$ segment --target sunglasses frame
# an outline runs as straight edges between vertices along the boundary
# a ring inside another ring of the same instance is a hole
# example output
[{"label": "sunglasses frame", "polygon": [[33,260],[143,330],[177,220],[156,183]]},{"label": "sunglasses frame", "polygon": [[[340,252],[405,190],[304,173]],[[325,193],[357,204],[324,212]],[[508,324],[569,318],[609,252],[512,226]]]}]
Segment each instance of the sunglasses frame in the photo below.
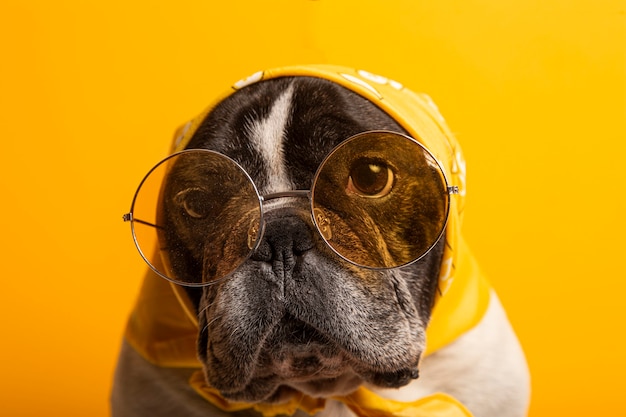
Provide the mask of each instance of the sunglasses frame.
[{"label": "sunglasses frame", "polygon": [[[129,212],[123,214],[123,222],[131,222],[131,230],[133,241],[142,258],[157,275],[169,281],[179,285],[193,287],[202,287],[215,284],[226,279],[244,263],[248,260],[261,244],[265,229],[264,211],[264,202],[275,199],[282,198],[297,197],[301,198],[306,197],[309,201],[311,219],[314,226],[326,244],[337,256],[355,266],[372,270],[386,270],[404,267],[412,264],[418,261],[428,254],[441,238],[446,230],[450,209],[450,195],[459,194],[459,186],[450,186],[445,172],[437,158],[423,145],[412,137],[396,132],[381,130],[373,130],[364,132],[351,136],[334,147],[323,160],[318,167],[309,190],[299,189],[277,192],[264,195],[260,194],[256,185],[248,173],[238,162],[227,156],[216,151],[205,149],[188,149],[176,152],[164,158],[151,168],[141,181],[134,195]],[[416,145],[435,162],[441,174],[445,188],[445,195],[447,199],[445,219],[437,237],[423,254],[403,264],[390,267],[383,267],[363,265],[349,259],[333,247],[325,236],[315,214],[314,197],[316,185],[322,171],[329,159],[341,148],[351,142],[372,134],[398,136]],[[233,164],[242,173],[249,182],[258,200],[259,208],[259,227],[254,246],[233,270],[224,276],[208,282],[194,283],[181,281],[168,276],[153,265],[142,249],[137,237],[135,230],[136,223],[156,228],[162,227],[134,217],[134,212],[137,198],[145,182],[155,170],[172,159],[190,153],[196,154],[205,153],[218,156]]]}]

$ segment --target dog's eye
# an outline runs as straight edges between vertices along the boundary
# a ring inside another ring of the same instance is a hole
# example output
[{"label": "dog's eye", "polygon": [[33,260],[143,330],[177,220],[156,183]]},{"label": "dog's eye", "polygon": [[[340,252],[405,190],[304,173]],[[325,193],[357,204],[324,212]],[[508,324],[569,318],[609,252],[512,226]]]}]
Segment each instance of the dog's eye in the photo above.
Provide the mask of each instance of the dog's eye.
[{"label": "dog's eye", "polygon": [[199,188],[189,188],[176,194],[174,200],[178,205],[182,207],[189,216],[196,219],[204,218],[208,216],[210,209],[210,205],[209,194],[205,191]]},{"label": "dog's eye", "polygon": [[384,163],[367,159],[359,159],[352,165],[348,181],[347,190],[362,196],[370,198],[378,198],[386,196],[391,191],[394,181],[394,175],[392,170]]}]

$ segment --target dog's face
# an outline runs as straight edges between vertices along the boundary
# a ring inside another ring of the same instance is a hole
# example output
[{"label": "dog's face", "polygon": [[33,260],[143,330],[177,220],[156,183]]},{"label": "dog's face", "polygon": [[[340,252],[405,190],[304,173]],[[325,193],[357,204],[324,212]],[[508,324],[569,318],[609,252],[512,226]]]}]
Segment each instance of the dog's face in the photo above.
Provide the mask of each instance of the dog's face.
[{"label": "dog's face", "polygon": [[[363,383],[384,387],[401,387],[417,377],[418,366],[425,342],[424,335],[436,289],[443,242],[439,242],[421,261],[397,269],[367,269],[344,260],[329,247],[313,224],[310,200],[300,197],[277,198],[263,202],[264,231],[260,241],[255,241],[260,209],[256,195],[245,175],[236,174],[222,158],[190,158],[172,168],[163,191],[161,245],[170,248],[170,263],[179,279],[191,282],[214,281],[215,277],[228,276],[202,288],[186,288],[197,309],[199,321],[198,353],[203,364],[208,383],[233,401],[258,402],[282,401],[297,391],[317,397],[347,394]],[[223,101],[211,112],[190,141],[188,148],[214,150],[233,159],[248,173],[261,195],[299,189],[309,190],[321,162],[339,143],[358,133],[374,130],[404,131],[395,121],[364,99],[333,83],[304,76],[264,81],[244,88]],[[404,180],[407,170],[428,171],[428,161],[420,161],[398,150],[385,154],[375,142],[334,155],[339,160],[318,174],[314,201],[322,214],[321,223],[332,224],[333,242],[350,251],[358,264],[386,265],[388,259],[402,259],[415,243],[434,238],[419,230],[418,224],[441,220],[442,207],[425,207],[417,219],[407,207],[421,203],[414,183]],[[248,259],[248,248],[255,248]],[[385,155],[395,155],[392,162]]]}]

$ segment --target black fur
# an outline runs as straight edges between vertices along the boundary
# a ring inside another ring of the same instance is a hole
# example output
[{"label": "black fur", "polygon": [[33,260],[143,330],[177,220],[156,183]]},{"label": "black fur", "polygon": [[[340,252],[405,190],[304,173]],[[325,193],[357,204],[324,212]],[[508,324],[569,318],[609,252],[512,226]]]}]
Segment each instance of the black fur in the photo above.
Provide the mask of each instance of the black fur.
[{"label": "black fur", "polygon": [[[386,387],[400,387],[416,377],[424,329],[429,319],[437,286],[443,246],[443,239],[421,260],[393,273],[363,270],[336,258],[324,245],[311,223],[302,213],[308,209],[305,203],[299,203],[289,212],[269,214],[263,241],[250,260],[232,277],[209,287],[186,289],[199,314],[201,330],[198,347],[208,380],[228,398],[243,401],[276,401],[289,395],[296,389],[323,395],[325,388],[348,392],[363,381]],[[248,142],[248,126],[251,121],[267,117],[276,99],[290,86],[294,88],[290,118],[284,133],[284,152],[288,172],[297,189],[310,189],[316,169],[331,149],[352,135],[371,130],[387,130],[407,134],[395,121],[367,100],[336,84],[316,78],[290,77],[255,83],[230,96],[212,110],[192,138],[187,148],[215,150],[236,160],[251,176],[262,194],[266,188],[263,162]],[[290,372],[296,378],[318,373],[319,379],[289,385]],[[405,321],[410,324],[410,339],[416,343],[384,339],[403,337]],[[327,269],[310,266],[312,248],[316,248],[316,262],[328,263]],[[282,364],[288,367],[289,372],[273,373],[273,369]]]}]

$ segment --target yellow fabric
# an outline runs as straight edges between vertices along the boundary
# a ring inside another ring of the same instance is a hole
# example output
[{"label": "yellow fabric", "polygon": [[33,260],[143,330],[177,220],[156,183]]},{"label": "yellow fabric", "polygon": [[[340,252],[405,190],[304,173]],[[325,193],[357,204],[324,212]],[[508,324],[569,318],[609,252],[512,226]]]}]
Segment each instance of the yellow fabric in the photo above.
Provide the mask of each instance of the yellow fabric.
[{"label": "yellow fabric", "polygon": [[[333,399],[344,403],[359,417],[471,417],[471,413],[459,402],[446,394],[439,393],[411,402],[403,402],[385,399],[378,396],[365,388],[362,387],[350,395],[334,397]],[[219,392],[207,384],[202,371],[196,371],[189,382],[203,397],[223,411],[232,412],[247,410],[253,410],[265,417],[274,417],[284,415],[291,415],[300,409],[311,416],[324,409],[325,400],[313,398],[303,394],[291,398],[287,403],[279,404],[256,404],[229,402],[222,397]]]},{"label": "yellow fabric", "polygon": [[299,409],[311,415],[324,409],[325,399],[316,399],[302,394],[292,397],[288,402],[280,404],[270,404],[260,403],[256,404],[233,402],[224,399],[217,390],[207,384],[203,372],[199,370],[194,373],[189,381],[192,387],[203,397],[223,411],[232,412],[247,410],[252,409],[266,417],[273,417],[279,415],[292,415]]},{"label": "yellow fabric", "polygon": [[[427,95],[414,93],[393,80],[354,69],[326,65],[314,66],[310,65],[275,69],[257,73],[237,83],[202,113],[178,131],[171,151],[183,150],[200,124],[216,104],[235,91],[255,82],[285,76],[311,76],[333,81],[367,98],[395,119],[409,134],[432,152],[444,169],[449,185],[458,187],[460,193],[451,197],[450,213],[445,236],[446,242],[439,281],[439,289],[433,314],[427,330],[427,355],[445,346],[476,325],[484,314],[488,305],[490,286],[483,276],[460,233],[465,195],[465,164],[461,149],[433,102]],[[189,301],[181,288],[166,281],[149,271],[145,278],[137,303],[127,326],[126,337],[130,344],[150,362],[163,367],[201,367],[195,353],[198,325]],[[363,389],[341,400],[354,409],[360,407],[379,411],[359,411],[361,416],[459,416],[470,415],[459,403],[448,397],[436,396],[417,403],[405,404],[403,409],[393,401],[385,400]],[[217,405],[229,404],[199,382],[197,376],[193,381],[198,391]],[[318,400],[309,399],[299,404],[311,411],[320,405]],[[390,415],[379,410],[386,408],[393,410]]]},{"label": "yellow fabric", "polygon": [[390,416],[397,417],[471,417],[471,413],[460,403],[452,397],[442,393],[437,393],[413,402],[402,402],[385,399],[379,397],[364,388],[361,388],[354,393],[346,397],[340,397],[336,399],[343,402],[358,416],[361,417],[386,417]]},{"label": "yellow fabric", "polygon": [[[125,336],[134,349],[153,364],[166,367],[189,367],[194,368],[202,366],[196,356],[196,344],[198,329],[197,319],[191,313],[192,309],[190,305],[184,305],[189,301],[180,288],[162,278],[149,269],[146,275],[135,306],[128,321]],[[160,258],[155,256],[155,266],[160,267]]]}]

